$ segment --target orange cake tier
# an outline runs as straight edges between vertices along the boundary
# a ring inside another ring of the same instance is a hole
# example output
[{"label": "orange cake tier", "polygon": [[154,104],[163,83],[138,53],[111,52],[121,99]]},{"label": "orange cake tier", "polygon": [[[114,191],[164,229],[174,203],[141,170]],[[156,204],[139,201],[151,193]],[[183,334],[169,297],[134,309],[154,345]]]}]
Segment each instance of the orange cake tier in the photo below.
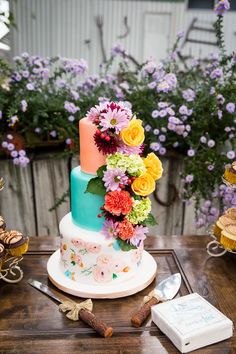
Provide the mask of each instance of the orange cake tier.
[{"label": "orange cake tier", "polygon": [[79,123],[80,145],[80,163],[81,171],[85,173],[95,175],[98,168],[105,164],[105,157],[98,149],[94,142],[94,135],[96,131],[96,126],[90,121],[86,118],[82,118]]}]

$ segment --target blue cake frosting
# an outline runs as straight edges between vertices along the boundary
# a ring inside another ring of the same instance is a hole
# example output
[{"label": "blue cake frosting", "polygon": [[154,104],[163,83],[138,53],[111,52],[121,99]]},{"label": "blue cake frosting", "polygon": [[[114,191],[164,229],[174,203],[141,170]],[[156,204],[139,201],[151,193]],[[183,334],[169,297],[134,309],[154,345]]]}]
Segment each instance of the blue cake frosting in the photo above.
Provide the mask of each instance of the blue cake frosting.
[{"label": "blue cake frosting", "polygon": [[91,231],[101,231],[102,225],[104,218],[98,218],[97,215],[101,213],[100,207],[104,204],[104,197],[97,195],[89,193],[85,193],[89,180],[96,176],[82,172],[80,166],[78,166],[71,171],[71,201],[72,219],[74,224]]}]

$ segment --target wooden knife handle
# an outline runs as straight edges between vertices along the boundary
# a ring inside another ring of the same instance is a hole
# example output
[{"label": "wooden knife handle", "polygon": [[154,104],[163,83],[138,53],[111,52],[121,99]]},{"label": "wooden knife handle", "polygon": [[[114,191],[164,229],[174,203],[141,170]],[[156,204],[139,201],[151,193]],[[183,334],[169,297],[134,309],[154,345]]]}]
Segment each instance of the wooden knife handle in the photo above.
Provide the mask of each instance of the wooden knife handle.
[{"label": "wooden knife handle", "polygon": [[160,300],[159,300],[154,297],[153,297],[139,309],[137,313],[132,316],[131,321],[132,325],[137,328],[141,326],[145,319],[150,315],[151,311],[151,307],[162,301]]},{"label": "wooden knife handle", "polygon": [[87,310],[83,309],[82,308],[79,312],[80,319],[91,327],[98,333],[103,337],[111,337],[113,333],[113,328],[111,327],[109,327],[104,323],[96,318],[96,316],[91,312]]}]

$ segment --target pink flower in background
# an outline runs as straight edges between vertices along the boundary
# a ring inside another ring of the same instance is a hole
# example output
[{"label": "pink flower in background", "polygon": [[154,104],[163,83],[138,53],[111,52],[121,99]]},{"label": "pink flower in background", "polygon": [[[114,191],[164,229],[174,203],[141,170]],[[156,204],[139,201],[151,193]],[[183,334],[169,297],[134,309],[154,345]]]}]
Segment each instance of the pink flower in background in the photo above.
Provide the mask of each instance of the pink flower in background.
[{"label": "pink flower in background", "polygon": [[72,239],[71,242],[76,248],[81,249],[85,248],[85,242],[83,240],[79,239]]},{"label": "pink flower in background", "polygon": [[103,254],[99,256],[98,256],[96,261],[98,266],[107,267],[111,267],[113,263],[113,259],[112,255],[106,254],[108,255]]},{"label": "pink flower in background", "polygon": [[103,283],[110,282],[112,280],[112,276],[113,274],[112,269],[107,267],[108,266],[101,266],[97,265],[93,270],[93,276],[95,281],[99,283]]},{"label": "pink flower in background", "polygon": [[100,252],[101,250],[101,245],[97,243],[86,243],[85,246],[86,250],[91,253],[95,253],[95,254]]}]

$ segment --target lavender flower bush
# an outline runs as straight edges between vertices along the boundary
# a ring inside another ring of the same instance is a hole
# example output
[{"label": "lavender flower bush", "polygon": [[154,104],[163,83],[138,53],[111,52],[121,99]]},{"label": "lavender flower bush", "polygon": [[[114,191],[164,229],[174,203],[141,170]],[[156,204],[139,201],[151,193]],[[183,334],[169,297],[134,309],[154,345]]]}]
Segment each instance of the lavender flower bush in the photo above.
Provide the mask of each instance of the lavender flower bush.
[{"label": "lavender flower bush", "polygon": [[[88,110],[99,102],[114,101],[124,101],[126,106],[131,108],[145,123],[146,136],[145,149],[153,151],[161,157],[171,153],[181,155],[185,161],[182,176],[184,186],[181,192],[184,201],[194,197],[197,202],[197,225],[200,227],[214,221],[218,216],[219,211],[214,206],[214,201],[220,199],[222,207],[226,207],[230,200],[231,206],[236,206],[236,196],[228,193],[227,189],[218,188],[225,165],[235,159],[236,95],[236,54],[225,55],[223,35],[223,16],[229,8],[229,1],[220,0],[215,9],[217,16],[215,28],[220,54],[211,54],[207,61],[192,60],[184,65],[178,60],[178,48],[183,36],[182,33],[177,35],[177,40],[167,60],[157,64],[152,58],[141,65],[119,45],[113,46],[110,60],[102,66],[99,75],[85,76],[88,64],[83,60],[72,60],[60,58],[49,58],[31,57],[26,53],[14,58],[15,66],[8,80],[1,82],[0,95],[0,135],[2,152],[13,160],[15,164],[26,166],[30,160],[26,154],[27,148],[41,142],[59,142],[64,144],[70,154],[78,151],[78,136],[77,127],[79,119],[85,116]],[[200,206],[202,199],[206,201]]]}]

